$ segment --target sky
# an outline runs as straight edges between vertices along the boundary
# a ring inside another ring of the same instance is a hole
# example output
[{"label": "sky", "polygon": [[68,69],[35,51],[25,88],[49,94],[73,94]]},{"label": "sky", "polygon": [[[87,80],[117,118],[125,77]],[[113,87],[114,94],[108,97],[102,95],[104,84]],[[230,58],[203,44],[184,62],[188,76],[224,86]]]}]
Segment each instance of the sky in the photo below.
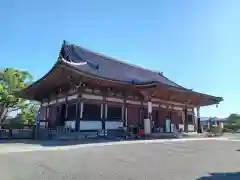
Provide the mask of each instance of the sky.
[{"label": "sky", "polygon": [[240,113],[240,108],[237,103],[240,102],[239,84],[240,70],[240,1],[236,0],[149,0],[145,1],[133,0],[123,0],[119,1],[109,0],[74,0],[70,1],[62,0],[41,1],[23,0],[0,0],[0,67],[12,67],[30,71],[36,80],[48,72],[57,59],[63,40],[103,53],[121,60],[161,72],[170,79],[183,86],[200,92],[223,97],[224,101],[217,107],[213,106],[201,108],[201,116],[211,116],[224,117],[232,113]]}]

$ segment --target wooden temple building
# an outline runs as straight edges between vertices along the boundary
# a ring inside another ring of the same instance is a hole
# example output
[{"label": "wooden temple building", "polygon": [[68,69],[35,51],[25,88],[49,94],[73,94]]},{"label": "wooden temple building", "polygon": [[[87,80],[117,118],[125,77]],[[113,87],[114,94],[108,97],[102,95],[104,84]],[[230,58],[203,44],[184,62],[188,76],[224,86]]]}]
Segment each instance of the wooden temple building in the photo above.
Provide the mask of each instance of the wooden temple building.
[{"label": "wooden temple building", "polygon": [[[20,97],[41,102],[41,106],[37,120],[37,128],[51,128],[62,127],[70,129],[75,132],[111,130],[126,127],[133,127],[144,130],[144,119],[149,119],[151,124],[150,133],[155,132],[173,132],[181,129],[187,132],[193,127],[200,132],[200,122],[199,107],[217,104],[224,99],[201,93],[185,88],[179,85],[165,77],[162,73],[153,71],[123,62],[69,43],[64,41],[58,57],[57,61],[49,72],[40,79],[22,91],[17,93]],[[197,108],[197,119],[195,114],[194,108]]]}]

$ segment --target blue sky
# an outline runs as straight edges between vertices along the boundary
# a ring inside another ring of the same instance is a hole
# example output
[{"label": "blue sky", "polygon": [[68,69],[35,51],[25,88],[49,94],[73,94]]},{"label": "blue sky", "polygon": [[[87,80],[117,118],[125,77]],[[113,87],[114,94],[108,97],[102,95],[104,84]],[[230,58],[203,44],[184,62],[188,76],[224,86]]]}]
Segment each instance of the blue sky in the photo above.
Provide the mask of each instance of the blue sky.
[{"label": "blue sky", "polygon": [[111,0],[74,0],[70,1],[56,0],[47,1],[17,0],[0,0],[0,27],[1,51],[0,67],[13,67],[28,70],[33,74],[36,79],[40,77],[49,70],[56,60],[63,40],[64,39],[90,49],[136,64],[155,70],[163,72],[165,76],[182,85],[201,92],[224,97],[224,101],[218,106],[201,108],[201,116],[216,116],[223,117],[239,111],[240,94],[239,90],[240,86],[239,81],[240,74],[239,70],[240,64],[240,0],[197,0],[150,0],[146,1],[132,0],[115,1]]}]

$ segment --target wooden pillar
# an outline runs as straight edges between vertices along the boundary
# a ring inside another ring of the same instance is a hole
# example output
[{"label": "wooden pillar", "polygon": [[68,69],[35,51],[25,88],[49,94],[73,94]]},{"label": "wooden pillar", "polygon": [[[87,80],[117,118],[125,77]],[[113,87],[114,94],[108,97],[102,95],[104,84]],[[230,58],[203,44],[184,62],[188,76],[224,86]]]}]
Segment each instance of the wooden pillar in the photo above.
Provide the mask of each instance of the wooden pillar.
[{"label": "wooden pillar", "polygon": [[185,117],[184,122],[184,132],[188,133],[188,116],[187,107],[185,107],[184,112],[184,119]]},{"label": "wooden pillar", "polygon": [[202,130],[200,120],[200,107],[197,107],[197,131],[198,133],[202,133]]},{"label": "wooden pillar", "polygon": [[107,106],[106,102],[107,104],[106,98],[107,100],[107,94],[108,94],[107,90],[103,90],[102,92],[103,100],[101,104],[101,113],[102,129],[105,137],[106,133],[107,134],[105,130],[106,130],[106,126],[107,112]]},{"label": "wooden pillar", "polygon": [[123,127],[125,127],[125,106],[123,104],[121,107],[121,119],[123,122]]},{"label": "wooden pillar", "polygon": [[80,131],[80,121],[82,117],[81,116],[82,112],[81,111],[82,104],[81,100],[81,96],[79,93],[76,105],[76,119],[75,128],[76,132]]},{"label": "wooden pillar", "polygon": [[152,131],[152,103],[150,98],[148,101],[148,117],[150,120],[150,128],[151,126],[150,130],[150,134]]},{"label": "wooden pillar", "polygon": [[49,128],[50,114],[50,100],[48,97],[48,100],[46,108],[46,117],[45,128]]},{"label": "wooden pillar", "polygon": [[82,102],[80,102],[80,119],[83,119],[83,115],[84,107],[84,103]]},{"label": "wooden pillar", "polygon": [[126,109],[127,108],[126,103],[126,99],[124,96],[124,103],[122,107],[122,117],[123,123],[123,127],[126,127],[127,126],[127,122]]},{"label": "wooden pillar", "polygon": [[141,122],[142,112],[142,108],[140,106],[138,109],[138,121],[137,125],[138,123],[138,128],[141,129]]},{"label": "wooden pillar", "polygon": [[168,117],[170,121],[170,132],[173,132],[172,125],[172,110],[169,110],[168,113]]},{"label": "wooden pillar", "polygon": [[139,125],[140,129],[144,129],[144,105],[142,99],[141,101],[140,110],[139,114],[140,112],[139,121]]},{"label": "wooden pillar", "polygon": [[105,113],[106,111],[106,104],[104,100],[104,103],[101,104],[101,117],[102,125],[102,129],[105,130],[106,126],[105,127],[106,122],[105,124],[106,118],[107,117]]},{"label": "wooden pillar", "polygon": [[[67,121],[68,117],[68,96],[66,94],[65,101],[65,121]],[[64,124],[65,126],[65,123]]]},{"label": "wooden pillar", "polygon": [[101,110],[101,113],[100,116],[102,120],[104,116],[103,117],[104,108],[103,110],[104,106],[104,105],[103,102],[100,106]]},{"label": "wooden pillar", "polygon": [[105,104],[104,113],[104,118],[107,119],[108,110],[108,106],[109,105]]},{"label": "wooden pillar", "polygon": [[194,124],[194,132],[198,132],[197,131],[198,124],[196,115],[194,111],[194,110],[193,108],[193,112],[192,116]]},{"label": "wooden pillar", "polygon": [[127,128],[128,124],[128,110],[126,105],[125,110],[125,125]]}]

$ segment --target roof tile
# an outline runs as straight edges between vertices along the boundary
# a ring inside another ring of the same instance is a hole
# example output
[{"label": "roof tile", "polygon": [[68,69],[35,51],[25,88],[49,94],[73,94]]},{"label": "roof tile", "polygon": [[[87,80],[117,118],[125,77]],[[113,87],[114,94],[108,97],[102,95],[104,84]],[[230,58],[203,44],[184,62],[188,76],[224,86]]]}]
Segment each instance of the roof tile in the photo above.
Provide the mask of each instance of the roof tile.
[{"label": "roof tile", "polygon": [[[154,72],[134,65],[129,64],[101,54],[93,52],[81,47],[68,43],[64,43],[63,46],[61,56],[62,54],[63,58],[70,62],[74,62],[71,65],[83,72],[98,76],[109,79],[121,81],[126,82],[139,84],[143,83],[152,82],[156,82],[171,86],[177,87],[181,87],[181,86],[173,82],[158,72]],[[77,63],[81,63],[86,61],[86,65],[77,65]]]}]

